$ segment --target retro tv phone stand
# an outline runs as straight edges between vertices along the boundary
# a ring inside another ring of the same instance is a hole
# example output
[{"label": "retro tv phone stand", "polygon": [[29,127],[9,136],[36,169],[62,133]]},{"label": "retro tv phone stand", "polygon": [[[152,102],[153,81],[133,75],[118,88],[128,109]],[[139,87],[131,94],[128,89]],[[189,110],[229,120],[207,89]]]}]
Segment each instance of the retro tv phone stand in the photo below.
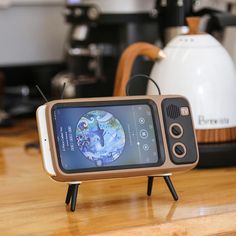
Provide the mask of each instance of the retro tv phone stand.
[{"label": "retro tv phone stand", "polygon": [[[152,176],[148,176],[147,185],[147,195],[150,196],[151,196],[152,192],[153,182],[154,178],[163,177],[167,186],[168,186],[169,190],[171,193],[174,200],[176,201],[178,200],[178,196],[172,182],[170,177],[172,174],[170,173],[168,174],[158,175]],[[65,201],[66,205],[69,205],[70,203],[70,209],[73,213],[74,212],[76,208],[76,204],[77,200],[78,190],[82,182],[73,182],[69,183]]]},{"label": "retro tv phone stand", "polygon": [[[152,191],[153,183],[154,178],[163,177],[165,182],[168,187],[168,188],[171,193],[174,200],[176,201],[178,200],[178,196],[173,185],[170,176],[173,174],[169,173],[165,173],[167,174],[155,175],[153,175],[147,176],[147,195],[150,196],[151,196]],[[68,186],[65,202],[68,205],[70,205],[70,209],[72,212],[75,211],[76,207],[77,198],[79,186],[81,185],[81,182],[70,182]],[[40,88],[37,87],[39,91],[44,98],[47,103],[47,100],[41,91]],[[65,85],[64,83],[63,90],[64,92]],[[63,96],[60,97],[63,98]]]}]

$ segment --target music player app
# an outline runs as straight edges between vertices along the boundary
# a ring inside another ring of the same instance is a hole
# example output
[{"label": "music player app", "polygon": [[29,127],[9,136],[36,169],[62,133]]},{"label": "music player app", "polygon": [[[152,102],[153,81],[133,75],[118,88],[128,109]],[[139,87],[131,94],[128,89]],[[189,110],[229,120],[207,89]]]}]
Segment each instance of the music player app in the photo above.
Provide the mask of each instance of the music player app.
[{"label": "music player app", "polygon": [[64,170],[72,172],[76,170],[87,171],[93,169],[110,167],[111,169],[117,167],[138,167],[139,165],[154,164],[158,162],[158,154],[153,119],[152,110],[150,106],[145,104],[138,104],[134,105],[111,105],[95,107],[56,107],[54,110],[54,124],[59,160]]}]

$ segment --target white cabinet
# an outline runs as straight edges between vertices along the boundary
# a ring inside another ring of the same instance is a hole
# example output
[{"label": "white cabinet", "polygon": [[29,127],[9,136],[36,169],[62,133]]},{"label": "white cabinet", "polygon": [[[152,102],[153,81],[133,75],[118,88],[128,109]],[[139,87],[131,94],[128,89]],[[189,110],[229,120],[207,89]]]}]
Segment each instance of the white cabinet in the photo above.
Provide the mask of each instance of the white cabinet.
[{"label": "white cabinet", "polygon": [[62,12],[64,7],[64,2],[56,0],[44,1],[46,0],[0,0],[0,67],[4,66],[27,65],[49,63],[59,62],[63,60],[63,52],[68,26],[65,22]]}]

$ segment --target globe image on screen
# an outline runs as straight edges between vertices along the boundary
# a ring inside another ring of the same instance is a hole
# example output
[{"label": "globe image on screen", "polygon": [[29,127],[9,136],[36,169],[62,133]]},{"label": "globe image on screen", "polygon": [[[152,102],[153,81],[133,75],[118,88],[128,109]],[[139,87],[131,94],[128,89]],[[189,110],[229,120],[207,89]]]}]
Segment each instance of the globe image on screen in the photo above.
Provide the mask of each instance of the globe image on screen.
[{"label": "globe image on screen", "polygon": [[76,130],[76,137],[78,146],[80,150],[87,159],[95,163],[96,166],[104,166],[109,165],[109,163],[113,162],[119,158],[124,148],[125,144],[125,135],[124,130],[119,120],[115,118],[112,114],[106,111],[100,110],[93,110],[83,115],[78,122]]}]

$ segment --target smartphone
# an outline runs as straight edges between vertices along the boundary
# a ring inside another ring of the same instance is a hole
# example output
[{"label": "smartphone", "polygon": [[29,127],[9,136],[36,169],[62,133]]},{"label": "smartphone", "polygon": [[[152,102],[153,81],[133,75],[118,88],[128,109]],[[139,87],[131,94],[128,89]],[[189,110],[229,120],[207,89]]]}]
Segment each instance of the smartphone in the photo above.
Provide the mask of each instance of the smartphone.
[{"label": "smartphone", "polygon": [[[182,107],[188,107],[190,112],[189,105],[184,98],[163,96],[136,96],[132,97],[122,97],[58,100],[50,102],[40,107],[37,111],[37,120],[44,166],[49,175],[56,180],[61,181],[77,181],[106,178],[136,176],[152,174],[164,173],[191,168],[195,166],[198,160],[198,154],[194,130],[190,113],[186,116],[181,116],[168,123],[169,118],[164,115],[166,109],[163,105],[163,101],[171,100],[172,105],[176,101],[184,103]],[[173,136],[170,129],[174,124],[178,124],[183,136]],[[179,150],[172,147],[177,144],[183,145],[182,156],[178,155]],[[181,104],[177,106],[181,109]]]}]

